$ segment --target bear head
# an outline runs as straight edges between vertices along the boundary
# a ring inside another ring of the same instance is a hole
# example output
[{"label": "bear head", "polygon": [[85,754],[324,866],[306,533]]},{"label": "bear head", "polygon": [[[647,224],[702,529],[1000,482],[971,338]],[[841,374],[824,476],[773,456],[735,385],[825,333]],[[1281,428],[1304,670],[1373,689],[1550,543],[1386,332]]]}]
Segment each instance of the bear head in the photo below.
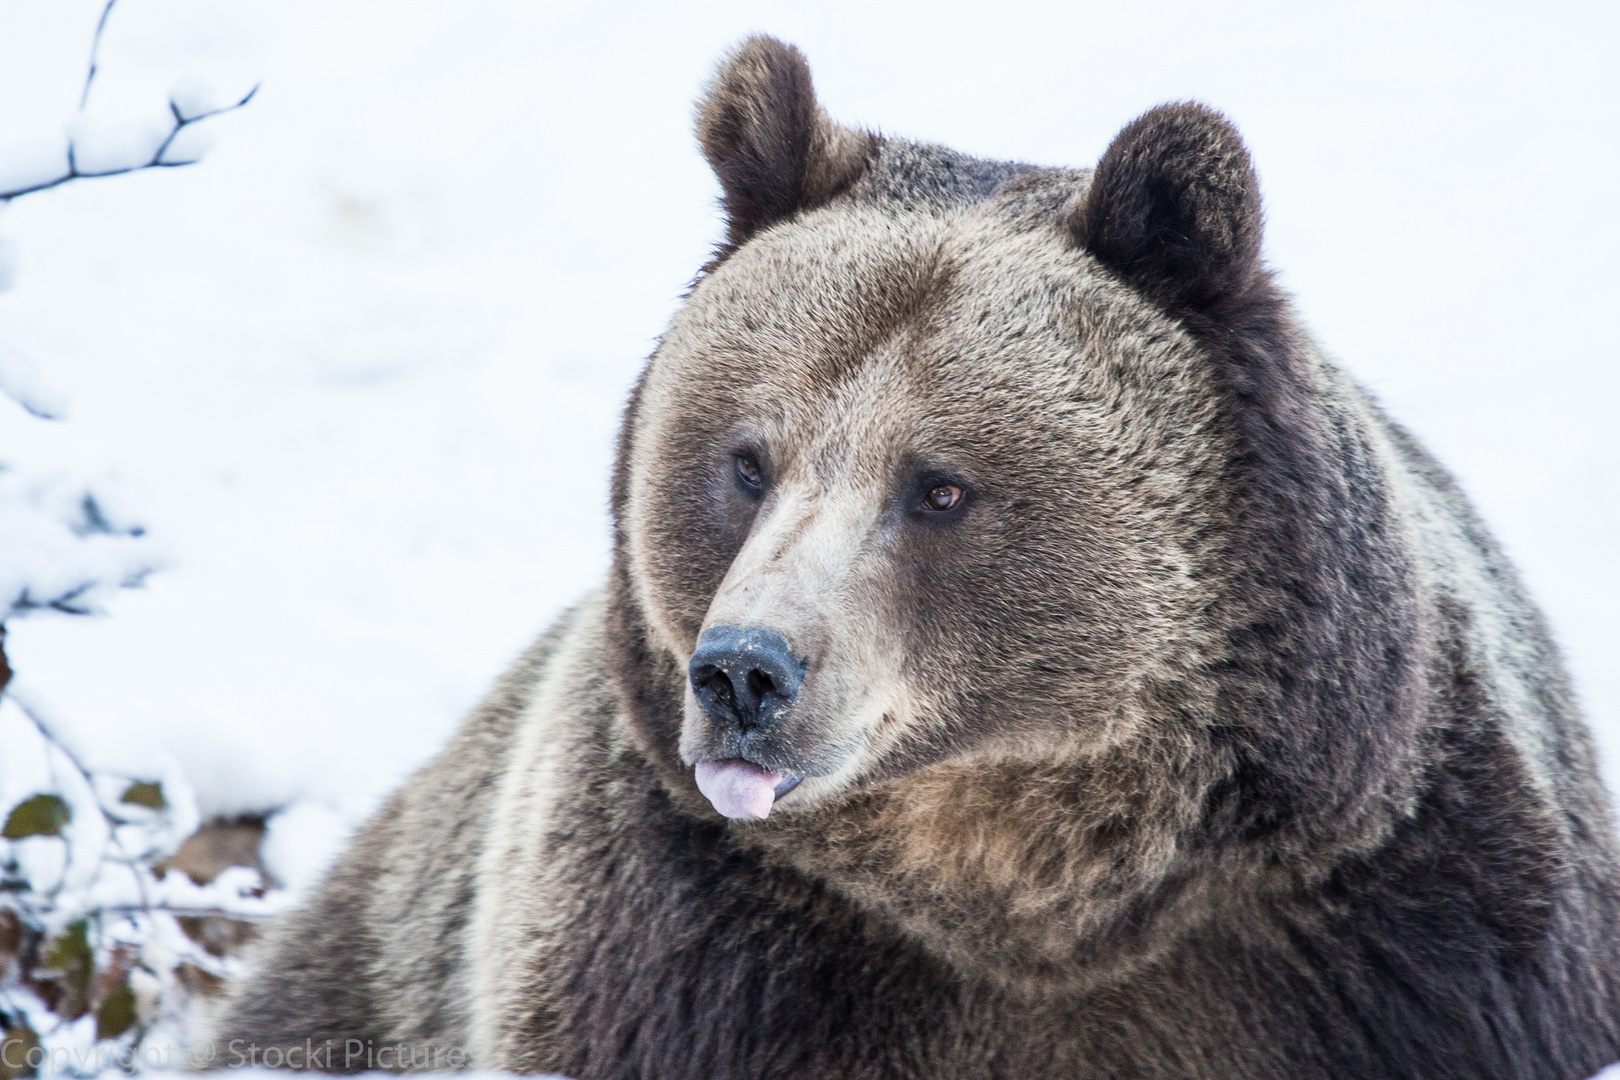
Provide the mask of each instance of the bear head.
[{"label": "bear head", "polygon": [[[1195,827],[1238,841],[1287,833],[1303,846],[1347,833],[1401,799],[1398,764],[1414,755],[1412,696],[1421,660],[1409,567],[1374,447],[1347,401],[1357,393],[1309,346],[1260,260],[1261,206],[1251,159],[1229,121],[1197,103],[1157,107],[1122,129],[1094,170],[1045,169],[983,160],[838,126],[817,105],[803,56],[777,41],[755,37],[728,58],[698,109],[699,142],[722,184],[729,235],[662,337],[627,407],[616,474],[613,665],[632,727],[674,798],[693,813],[769,819],[747,829],[828,829],[902,790],[921,830],[971,802],[978,812],[1036,813],[1023,794],[1071,790],[1093,846],[1158,822],[1138,849],[1167,855]],[[1061,783],[1029,773],[1063,762]]]}]

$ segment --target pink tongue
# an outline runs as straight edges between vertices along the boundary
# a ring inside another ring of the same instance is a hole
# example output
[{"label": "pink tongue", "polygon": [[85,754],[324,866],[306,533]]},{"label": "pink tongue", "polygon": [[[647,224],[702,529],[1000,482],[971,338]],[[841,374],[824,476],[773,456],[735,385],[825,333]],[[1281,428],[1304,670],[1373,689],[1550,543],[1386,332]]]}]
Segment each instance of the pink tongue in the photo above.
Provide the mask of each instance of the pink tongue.
[{"label": "pink tongue", "polygon": [[728,759],[720,761],[700,761],[695,768],[696,784],[720,814],[733,819],[762,819],[767,817],[774,803],[776,787],[787,778],[785,774],[765,769],[741,759]]}]

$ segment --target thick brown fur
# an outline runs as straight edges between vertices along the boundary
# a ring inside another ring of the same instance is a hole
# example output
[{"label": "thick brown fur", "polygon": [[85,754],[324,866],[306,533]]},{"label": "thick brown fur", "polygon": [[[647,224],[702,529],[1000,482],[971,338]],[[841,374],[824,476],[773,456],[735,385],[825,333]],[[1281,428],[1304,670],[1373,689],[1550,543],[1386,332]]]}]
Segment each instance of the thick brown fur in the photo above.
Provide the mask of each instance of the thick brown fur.
[{"label": "thick brown fur", "polygon": [[[723,186],[730,231],[643,373],[626,411],[613,487],[616,550],[609,582],[547,635],[441,755],[389,802],[317,894],[280,931],[217,1036],[288,1047],[310,1037],[470,1049],[478,1065],[577,1077],[1553,1078],[1579,1080],[1620,1055],[1620,875],[1608,802],[1554,646],[1509,566],[1446,473],[1315,347],[1261,262],[1260,190],[1244,145],[1226,119],[1199,104],[1163,105],[1125,127],[1093,172],[1017,166],[838,127],[819,109],[798,50],[758,37],[732,55],[699,107],[699,139]],[[768,626],[805,658],[803,688],[780,724],[738,735],[693,697],[686,666],[706,629]],[[758,764],[803,778],[761,822],[722,819],[694,786],[693,766],[742,747]],[[918,501],[941,484],[966,493],[947,515]],[[758,465],[759,485],[738,481],[739,457]]]}]

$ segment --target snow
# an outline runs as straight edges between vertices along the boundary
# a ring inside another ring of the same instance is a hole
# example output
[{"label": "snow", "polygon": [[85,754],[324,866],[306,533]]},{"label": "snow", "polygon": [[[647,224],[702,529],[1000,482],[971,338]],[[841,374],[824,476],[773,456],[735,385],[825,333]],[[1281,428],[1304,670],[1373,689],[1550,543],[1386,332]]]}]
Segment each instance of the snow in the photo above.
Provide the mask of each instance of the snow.
[{"label": "snow", "polygon": [[[0,339],[0,394],[7,396],[32,414],[43,419],[65,419],[71,407],[71,401],[66,392],[53,385],[45,378],[32,358],[17,348]],[[6,288],[5,270],[0,266],[0,292]]]},{"label": "snow", "polygon": [[5,467],[4,440],[0,437],[0,620],[41,608],[73,613],[97,613],[116,590],[142,583],[148,573],[162,565],[161,546],[138,521],[125,519],[113,510],[118,504],[115,487],[87,482],[65,474],[27,475]]},{"label": "snow", "polygon": [[91,176],[140,168],[151,162],[174,127],[172,117],[151,119],[133,123],[108,123],[93,115],[80,113],[69,120],[66,128],[72,151],[75,168],[78,173]]},{"label": "snow", "polygon": [[[55,386],[75,404],[71,420],[50,423],[0,398],[0,535],[63,540],[77,491],[117,487],[145,536],[92,534],[81,556],[106,583],[161,549],[168,567],[137,590],[97,589],[105,619],[35,615],[8,623],[7,651],[28,689],[103,766],[163,753],[189,777],[204,815],[295,807],[271,832],[316,855],[273,857],[289,880],[308,882],[333,842],[430,754],[529,638],[605,573],[606,493],[615,426],[631,380],[720,229],[714,183],[691,143],[691,102],[719,51],[758,28],[804,47],[831,115],[993,157],[1089,165],[1123,123],[1158,101],[1195,97],[1227,110],[1251,142],[1269,205],[1268,253],[1322,341],[1458,474],[1548,612],[1604,748],[1609,778],[1620,779],[1620,427],[1614,419],[1620,380],[1609,316],[1620,282],[1620,218],[1604,212],[1620,152],[1613,110],[1620,74],[1610,55],[1620,8],[1568,3],[1518,11],[1451,2],[1329,8],[1268,2],[942,7],[837,3],[589,6],[407,0],[169,0],[118,6],[108,24],[86,137],[104,161],[132,160],[141,126],[215,101],[197,84],[264,87],[246,109],[199,124],[219,145],[202,165],[73,183],[14,201],[0,215],[0,240],[15,246],[14,289],[0,296],[0,346],[32,359],[39,384],[0,366],[8,393],[53,411],[29,386]],[[0,152],[0,181],[44,174],[78,98],[99,0],[15,0],[0,7],[0,146],[36,140],[33,162]],[[67,565],[36,571],[71,583]]]},{"label": "snow", "polygon": [[0,147],[0,195],[26,190],[50,182],[69,173],[68,140],[65,135],[55,138],[32,139]]},{"label": "snow", "polygon": [[346,838],[347,828],[342,815],[330,807],[317,802],[305,800],[292,804],[270,819],[261,846],[261,856],[270,875],[292,895],[300,895],[317,881],[341,850],[341,841]]},{"label": "snow", "polygon": [[174,138],[163,151],[160,161],[168,165],[190,164],[202,160],[215,146],[217,139],[215,131],[206,125],[188,125],[175,133]]},{"label": "snow", "polygon": [[183,121],[192,121],[202,116],[219,110],[233,103],[232,99],[227,99],[207,80],[194,75],[187,75],[180,78],[169,91],[168,97],[178,118]]}]

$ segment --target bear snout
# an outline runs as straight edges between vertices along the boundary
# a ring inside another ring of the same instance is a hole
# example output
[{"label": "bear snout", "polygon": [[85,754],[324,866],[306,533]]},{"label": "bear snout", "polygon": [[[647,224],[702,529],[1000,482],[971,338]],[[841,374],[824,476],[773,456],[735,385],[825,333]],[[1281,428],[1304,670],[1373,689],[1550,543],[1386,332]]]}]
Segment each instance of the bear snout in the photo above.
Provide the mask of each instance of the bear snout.
[{"label": "bear snout", "polygon": [[710,722],[721,730],[736,729],[740,734],[777,724],[788,714],[797,695],[809,661],[796,657],[784,635],[770,628],[715,626],[703,633],[689,664],[689,677],[697,701]]}]

